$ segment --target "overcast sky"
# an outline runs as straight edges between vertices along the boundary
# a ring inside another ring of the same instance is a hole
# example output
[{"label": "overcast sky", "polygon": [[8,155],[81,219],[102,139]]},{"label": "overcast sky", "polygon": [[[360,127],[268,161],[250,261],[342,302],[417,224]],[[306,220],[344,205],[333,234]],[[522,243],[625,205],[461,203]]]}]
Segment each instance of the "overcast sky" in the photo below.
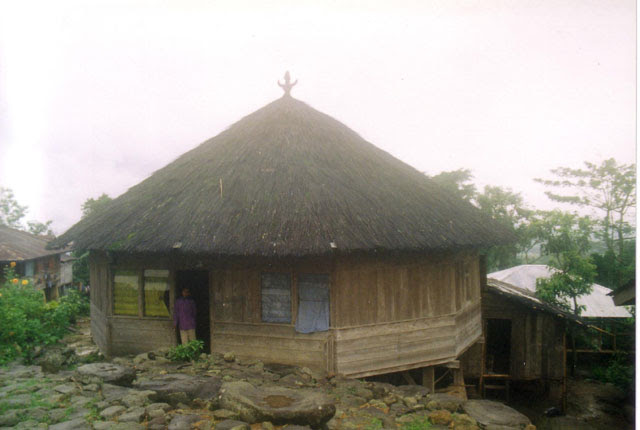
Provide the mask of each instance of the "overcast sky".
[{"label": "overcast sky", "polygon": [[635,163],[636,7],[633,0],[596,0],[356,2],[333,1],[191,2],[0,1],[0,186],[11,188],[21,204],[30,206],[27,219],[52,220],[57,235],[79,220],[84,200],[105,193],[115,197],[190,149],[283,94],[275,82],[288,70],[298,82],[291,95],[343,122],[372,143],[427,174],[462,168],[471,169],[479,186],[490,184],[510,187],[536,208],[552,207],[534,177],[549,177],[549,169],[560,166],[580,167],[584,161],[600,162],[612,156],[622,163]]}]

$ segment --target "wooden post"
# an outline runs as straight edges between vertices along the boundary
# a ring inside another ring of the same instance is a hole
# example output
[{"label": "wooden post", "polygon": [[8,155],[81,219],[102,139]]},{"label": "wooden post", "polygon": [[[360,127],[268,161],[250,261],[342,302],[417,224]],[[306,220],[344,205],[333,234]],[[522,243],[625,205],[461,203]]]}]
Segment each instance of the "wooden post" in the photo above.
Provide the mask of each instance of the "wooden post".
[{"label": "wooden post", "polygon": [[422,368],[422,384],[423,386],[428,388],[432,394],[435,393],[435,386],[434,367],[432,366],[428,366],[430,367],[426,367]]},{"label": "wooden post", "polygon": [[564,413],[566,412],[567,390],[567,386],[566,382],[567,378],[567,372],[566,359],[567,355],[566,334],[566,330],[563,334],[563,366],[562,389],[562,412]]}]

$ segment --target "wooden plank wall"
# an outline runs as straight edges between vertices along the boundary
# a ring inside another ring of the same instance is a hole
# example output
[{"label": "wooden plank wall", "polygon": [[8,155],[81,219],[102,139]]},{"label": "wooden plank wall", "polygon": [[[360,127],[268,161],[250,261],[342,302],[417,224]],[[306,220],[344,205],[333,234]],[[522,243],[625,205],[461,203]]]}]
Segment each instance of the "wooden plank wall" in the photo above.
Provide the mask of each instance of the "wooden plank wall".
[{"label": "wooden plank wall", "polygon": [[335,333],[336,368],[338,372],[349,376],[360,377],[444,363],[456,359],[459,353],[474,343],[481,336],[480,321],[480,271],[478,257],[474,255],[462,254],[444,258],[435,259],[424,257],[411,260],[355,261],[346,260],[336,264],[334,275],[335,312],[336,316]]},{"label": "wooden plank wall", "polygon": [[91,287],[90,294],[90,301],[91,331],[94,341],[104,355],[111,356],[110,343],[110,338],[108,322],[109,306],[109,292],[110,280],[108,259],[104,253],[91,252],[89,257],[90,265],[90,283]]},{"label": "wooden plank wall", "polygon": [[111,354],[116,355],[136,354],[164,347],[170,347],[175,345],[175,332],[171,320],[158,318],[146,318],[142,319],[134,317],[117,317],[113,316],[109,318],[109,328],[111,335]]},{"label": "wooden plank wall", "polygon": [[232,351],[240,358],[249,358],[258,359],[268,363],[279,363],[310,367],[311,368],[327,369],[327,351],[330,332],[324,332],[309,334],[302,334],[296,333],[294,327],[289,325],[257,323],[215,322],[212,337],[212,350],[221,353]]},{"label": "wooden plank wall", "polygon": [[[549,322],[549,319],[556,320],[552,316],[531,309],[514,301],[490,292],[483,294],[482,303],[482,319],[507,319],[511,321],[511,336],[510,373],[513,379],[527,380],[545,377],[549,368],[545,369],[543,365],[543,356],[550,347],[554,351],[558,346],[554,344],[556,337],[553,330],[548,333],[549,323],[553,328],[557,322]],[[472,377],[480,377],[481,350],[480,346],[473,346],[467,353],[463,355],[461,359],[465,375]],[[554,355],[550,362],[546,362],[548,366],[558,366],[558,358]]]},{"label": "wooden plank wall", "polygon": [[[314,264],[278,265],[255,265],[251,267],[230,267],[223,269],[218,269],[210,271],[211,305],[211,341],[213,351],[223,353],[232,350],[238,357],[259,359],[263,361],[297,365],[325,369],[331,372],[331,332],[325,332],[310,334],[301,334],[296,332],[294,327],[297,314],[297,298],[296,277],[298,273],[331,273],[331,265],[325,261]],[[292,305],[292,321],[288,324],[263,323],[261,315],[261,274],[267,272],[281,272],[290,274],[292,281],[291,301]]]}]

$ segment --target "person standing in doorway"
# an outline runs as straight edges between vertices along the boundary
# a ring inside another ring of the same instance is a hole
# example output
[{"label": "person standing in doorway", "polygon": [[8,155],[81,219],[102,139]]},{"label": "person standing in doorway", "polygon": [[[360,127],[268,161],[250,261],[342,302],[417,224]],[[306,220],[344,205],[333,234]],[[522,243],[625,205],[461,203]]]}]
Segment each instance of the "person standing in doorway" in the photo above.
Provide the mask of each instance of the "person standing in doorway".
[{"label": "person standing in doorway", "polygon": [[181,296],[175,301],[173,315],[174,327],[178,327],[180,334],[182,344],[185,344],[192,340],[196,339],[195,333],[196,323],[196,304],[194,300],[190,295],[190,289],[185,287],[181,291]]}]

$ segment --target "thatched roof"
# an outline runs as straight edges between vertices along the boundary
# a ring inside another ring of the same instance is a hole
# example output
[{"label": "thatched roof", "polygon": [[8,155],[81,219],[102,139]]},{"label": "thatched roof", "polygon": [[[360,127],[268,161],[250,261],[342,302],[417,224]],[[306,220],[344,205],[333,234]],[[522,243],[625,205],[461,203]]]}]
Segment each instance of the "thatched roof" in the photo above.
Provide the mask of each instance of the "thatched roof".
[{"label": "thatched roof", "polygon": [[359,251],[412,251],[439,250],[490,245],[514,240],[509,232],[483,215],[470,204],[453,198],[418,171],[371,144],[338,121],[289,96],[285,95],[239,121],[218,135],[196,147],[114,200],[101,212],[82,220],[53,242],[52,246],[61,246],[73,241],[76,249],[114,249],[130,252],[167,252],[177,248],[182,252],[228,255],[297,256]]},{"label": "thatched roof", "polygon": [[15,262],[31,260],[50,255],[60,254],[68,250],[54,250],[46,249],[47,242],[52,238],[45,236],[39,236],[23,231],[4,226],[0,226],[0,262]]}]

